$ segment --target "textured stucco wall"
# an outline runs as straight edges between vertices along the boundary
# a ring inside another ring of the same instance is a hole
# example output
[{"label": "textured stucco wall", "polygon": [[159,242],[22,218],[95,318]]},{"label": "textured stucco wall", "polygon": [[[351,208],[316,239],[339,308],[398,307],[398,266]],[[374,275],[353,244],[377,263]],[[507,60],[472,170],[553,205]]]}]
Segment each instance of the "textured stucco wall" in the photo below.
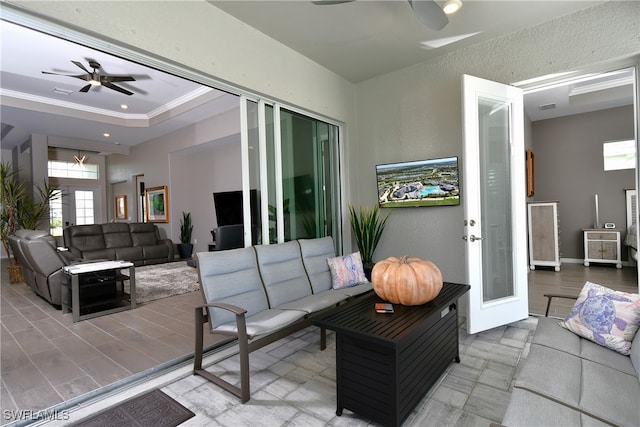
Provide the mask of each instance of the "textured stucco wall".
[{"label": "textured stucco wall", "polygon": [[[640,2],[609,2],[521,31],[466,48],[359,84],[357,88],[357,145],[349,147],[353,160],[349,165],[349,180],[356,183],[357,203],[368,205],[376,204],[375,164],[437,157],[462,155],[461,92],[461,76],[466,74],[506,83],[510,83],[562,71],[576,70],[589,65],[640,53]],[[463,211],[461,207],[406,208],[394,210],[375,258],[408,254],[432,259],[442,269],[445,280],[461,282],[465,281],[463,233]],[[462,182],[462,198],[465,190]]]}]

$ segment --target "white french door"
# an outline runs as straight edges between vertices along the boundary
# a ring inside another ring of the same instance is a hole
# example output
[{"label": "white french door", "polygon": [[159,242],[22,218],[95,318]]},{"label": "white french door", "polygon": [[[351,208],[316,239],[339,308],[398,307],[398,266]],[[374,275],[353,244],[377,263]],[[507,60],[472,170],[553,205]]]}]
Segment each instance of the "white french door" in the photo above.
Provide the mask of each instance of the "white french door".
[{"label": "white french door", "polygon": [[99,187],[75,186],[60,186],[58,190],[62,192],[62,197],[58,198],[51,202],[50,207],[50,218],[51,234],[54,236],[61,236],[64,227],[72,225],[97,224],[102,222],[101,212],[100,193]]},{"label": "white french door", "polygon": [[528,305],[525,182],[525,170],[523,95],[521,89],[469,76],[463,75],[464,158],[463,175],[465,189],[464,204],[464,232],[467,282],[470,286],[467,322],[468,332],[472,334],[528,317]]}]

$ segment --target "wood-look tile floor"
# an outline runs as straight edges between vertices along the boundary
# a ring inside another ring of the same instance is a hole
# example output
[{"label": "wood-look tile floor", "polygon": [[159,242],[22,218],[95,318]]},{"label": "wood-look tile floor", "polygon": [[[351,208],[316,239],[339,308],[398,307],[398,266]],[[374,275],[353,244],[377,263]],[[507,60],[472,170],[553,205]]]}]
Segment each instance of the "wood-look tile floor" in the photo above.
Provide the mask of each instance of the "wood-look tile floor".
[{"label": "wood-look tile floor", "polygon": [[[64,314],[37,295],[24,283],[9,284],[7,270],[3,260],[0,293],[1,348],[0,353],[0,404],[1,424],[12,422],[12,411],[38,411],[93,392],[155,367],[192,356],[194,349],[194,307],[202,303],[202,294],[198,291],[141,304],[135,309],[73,323],[71,314]],[[205,345],[210,345],[220,338],[205,333]]]},{"label": "wood-look tile floor", "polygon": [[[1,424],[11,423],[13,411],[38,411],[71,400],[82,399],[150,369],[191,355],[194,347],[194,307],[202,303],[199,291],[147,303],[132,310],[73,323],[70,314],[64,315],[30,290],[26,284],[9,284],[7,271],[3,259],[0,294],[1,357],[0,368],[0,409],[2,416]],[[546,300],[542,295],[547,292],[577,294],[586,280],[629,292],[638,292],[636,268],[586,267],[579,264],[563,264],[560,272],[540,269],[529,272],[529,291],[530,313],[543,314],[546,307]],[[564,317],[574,303],[570,300],[556,300],[549,315]],[[205,334],[207,346],[220,338]]]},{"label": "wood-look tile floor", "polygon": [[[555,272],[553,268],[545,269],[538,267],[534,271],[530,271],[528,275],[529,310],[530,314],[545,315],[547,300],[543,295],[547,293],[578,295],[584,284],[587,281],[621,291],[633,293],[638,293],[637,267],[625,267],[619,270],[612,265],[593,265],[585,267],[581,264],[565,264],[561,264],[561,272]],[[549,316],[564,318],[573,306],[576,300],[554,298],[550,307]]]}]

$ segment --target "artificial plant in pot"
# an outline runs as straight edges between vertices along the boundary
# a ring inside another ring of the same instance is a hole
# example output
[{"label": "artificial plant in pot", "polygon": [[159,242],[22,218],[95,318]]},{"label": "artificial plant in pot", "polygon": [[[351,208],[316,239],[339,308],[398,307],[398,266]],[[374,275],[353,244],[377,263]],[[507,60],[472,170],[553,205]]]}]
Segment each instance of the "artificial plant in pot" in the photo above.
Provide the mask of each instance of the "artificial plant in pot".
[{"label": "artificial plant in pot", "polygon": [[390,213],[385,216],[381,215],[379,207],[376,205],[371,208],[360,207],[357,211],[352,205],[349,205],[350,221],[357,245],[360,252],[366,277],[371,281],[371,273],[374,264],[373,260],[373,256],[389,217]]},{"label": "artificial plant in pot", "polygon": [[193,227],[190,211],[185,213],[183,210],[182,214],[182,218],[180,222],[180,239],[181,243],[177,245],[179,254],[182,259],[188,259],[192,257],[193,249],[193,245],[191,242]]}]

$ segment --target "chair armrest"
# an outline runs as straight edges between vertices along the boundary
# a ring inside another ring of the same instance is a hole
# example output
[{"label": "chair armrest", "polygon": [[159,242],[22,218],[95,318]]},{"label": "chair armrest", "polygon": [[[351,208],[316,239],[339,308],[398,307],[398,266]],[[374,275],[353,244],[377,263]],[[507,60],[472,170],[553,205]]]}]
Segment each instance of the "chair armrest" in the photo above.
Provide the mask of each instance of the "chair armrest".
[{"label": "chair armrest", "polygon": [[576,295],[561,294],[551,293],[547,293],[543,295],[548,299],[545,313],[545,317],[548,317],[548,313],[550,308],[551,302],[553,298],[557,298],[572,299],[576,300],[579,297]]},{"label": "chair armrest", "polygon": [[231,304],[223,303],[209,303],[196,307],[196,310],[200,309],[209,308],[219,308],[224,309],[228,311],[230,311],[237,315],[244,315],[247,311],[247,310],[237,306]]}]

